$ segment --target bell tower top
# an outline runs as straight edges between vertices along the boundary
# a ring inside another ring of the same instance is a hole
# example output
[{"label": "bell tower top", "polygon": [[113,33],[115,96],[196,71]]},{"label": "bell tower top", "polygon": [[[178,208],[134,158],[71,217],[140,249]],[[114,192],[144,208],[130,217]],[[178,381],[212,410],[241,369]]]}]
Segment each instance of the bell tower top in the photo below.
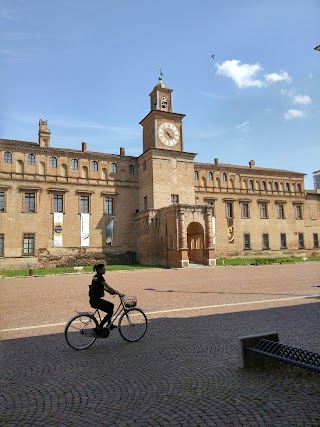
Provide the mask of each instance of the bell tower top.
[{"label": "bell tower top", "polygon": [[152,92],[149,94],[150,98],[151,105],[151,110],[158,110],[163,111],[172,112],[172,100],[171,96],[172,90],[167,88],[167,86],[163,83],[162,78],[163,74],[160,69],[159,81],[154,87]]},{"label": "bell tower top", "polygon": [[174,151],[183,151],[182,119],[186,115],[176,113],[172,111],[172,89],[168,89],[161,79],[163,75],[160,69],[159,81],[154,87],[151,93],[149,94],[151,103],[150,111],[144,119],[140,123],[143,128],[143,152],[145,152],[151,148]]}]

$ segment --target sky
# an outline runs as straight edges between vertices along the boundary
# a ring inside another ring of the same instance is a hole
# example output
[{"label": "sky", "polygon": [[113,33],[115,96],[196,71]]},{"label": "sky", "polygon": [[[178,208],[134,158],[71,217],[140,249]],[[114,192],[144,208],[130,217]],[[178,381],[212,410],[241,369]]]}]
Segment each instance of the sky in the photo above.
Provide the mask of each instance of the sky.
[{"label": "sky", "polygon": [[81,150],[81,143],[86,141],[89,151],[117,154],[122,146],[128,156],[139,156],[142,152],[142,128],[139,123],[150,111],[149,94],[157,83],[161,69],[165,85],[173,91],[173,111],[183,114],[184,150],[197,154],[196,161],[210,163],[217,157],[220,163],[246,165],[254,159],[256,167],[283,169],[305,173],[305,188],[313,189],[312,173],[320,168],[320,52],[313,49],[320,44],[320,0],[53,0],[0,0],[0,138],[37,142],[39,119],[47,120],[51,135],[51,146]]}]

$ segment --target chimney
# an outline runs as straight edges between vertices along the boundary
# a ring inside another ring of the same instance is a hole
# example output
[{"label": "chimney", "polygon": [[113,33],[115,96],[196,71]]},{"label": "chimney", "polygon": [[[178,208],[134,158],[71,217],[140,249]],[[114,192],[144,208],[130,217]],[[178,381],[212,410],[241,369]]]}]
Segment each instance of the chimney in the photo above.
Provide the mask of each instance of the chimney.
[{"label": "chimney", "polygon": [[120,156],[125,156],[125,148],[121,147],[120,148]]},{"label": "chimney", "polygon": [[39,125],[38,142],[40,147],[50,147],[50,136],[51,132],[50,131],[47,127],[47,120],[45,120],[39,119]]},{"label": "chimney", "polygon": [[82,152],[87,152],[87,143],[86,142],[82,142]]},{"label": "chimney", "polygon": [[253,160],[249,161],[249,166],[250,168],[254,168],[255,164],[255,162],[256,161]]},{"label": "chimney", "polygon": [[214,162],[215,166],[218,166],[219,162],[218,158],[214,158]]}]

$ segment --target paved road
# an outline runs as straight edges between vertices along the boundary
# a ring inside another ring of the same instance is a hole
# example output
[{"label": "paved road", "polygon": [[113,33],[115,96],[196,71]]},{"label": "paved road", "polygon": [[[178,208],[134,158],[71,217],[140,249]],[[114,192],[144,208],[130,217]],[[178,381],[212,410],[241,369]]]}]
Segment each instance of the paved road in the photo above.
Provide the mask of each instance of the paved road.
[{"label": "paved road", "polygon": [[239,267],[203,268],[107,273],[108,283],[127,294],[137,295],[139,304],[148,312],[149,326],[146,336],[138,343],[126,343],[115,330],[107,340],[99,339],[88,351],[76,352],[69,348],[64,341],[63,327],[67,319],[77,311],[88,311],[87,293],[91,275],[61,276],[42,278],[0,279],[1,353],[1,380],[0,427],[23,426],[153,426],[320,426],[320,378],[318,374],[287,366],[243,370],[238,367],[237,340],[239,336],[278,331],[281,342],[320,353],[319,307],[320,264],[306,264]]}]

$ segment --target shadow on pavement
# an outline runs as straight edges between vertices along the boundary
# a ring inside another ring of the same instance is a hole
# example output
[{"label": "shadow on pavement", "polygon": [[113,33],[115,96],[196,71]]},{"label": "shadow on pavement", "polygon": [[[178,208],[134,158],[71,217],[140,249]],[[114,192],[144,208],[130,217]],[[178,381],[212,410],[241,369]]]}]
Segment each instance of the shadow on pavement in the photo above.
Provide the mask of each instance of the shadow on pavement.
[{"label": "shadow on pavement", "polygon": [[238,368],[237,340],[239,336],[278,331],[281,343],[320,353],[320,338],[319,334],[320,304],[315,302],[287,307],[188,317],[161,317],[150,316],[147,334],[138,343],[128,343],[122,340],[117,331],[113,331],[108,339],[98,339],[89,350],[75,351],[67,346],[62,333],[1,341],[1,375],[2,385],[0,426],[130,426],[233,426],[248,425],[269,426],[280,425],[299,426],[320,426],[319,398],[320,394],[319,375],[301,369],[283,366],[242,370]]}]

